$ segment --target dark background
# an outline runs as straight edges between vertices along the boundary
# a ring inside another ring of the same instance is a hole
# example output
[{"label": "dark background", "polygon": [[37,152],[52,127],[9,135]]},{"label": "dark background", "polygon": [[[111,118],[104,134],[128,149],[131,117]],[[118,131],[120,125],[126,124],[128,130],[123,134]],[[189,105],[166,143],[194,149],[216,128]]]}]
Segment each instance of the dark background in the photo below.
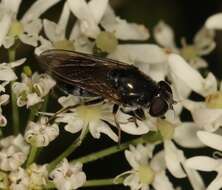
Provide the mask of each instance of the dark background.
[{"label": "dark background", "polygon": [[[175,32],[176,40],[178,45],[180,44],[180,40],[183,36],[187,39],[188,43],[192,43],[193,35],[201,28],[205,21],[209,16],[222,10],[222,1],[205,0],[205,1],[174,0],[154,0],[156,1],[148,0],[113,0],[111,2],[117,14],[121,17],[129,21],[144,24],[146,25],[152,34],[153,27],[157,24],[159,20],[163,20],[170,25],[171,25]],[[84,165],[84,171],[86,171],[88,179],[110,178],[129,169],[130,169],[124,157],[124,154],[117,154],[98,161]],[[40,154],[38,162],[41,163],[49,161],[67,147],[73,140],[73,135],[67,134],[66,132],[62,132],[62,138],[59,138],[48,147]],[[88,137],[81,147],[72,155],[70,156],[70,160],[104,148],[114,145],[112,141],[105,137],[98,140],[95,140],[90,137]],[[217,48],[208,56],[205,57],[209,62],[209,69],[214,72],[218,78],[222,78],[222,54],[221,56],[222,48],[222,36],[220,32],[217,32],[216,40],[217,42]],[[60,13],[63,3],[63,1],[44,14],[43,16],[56,21]],[[30,63],[36,67],[36,63],[32,52],[34,50],[26,46],[19,49],[19,57],[26,56],[30,57]],[[188,182],[185,180],[176,180],[172,177],[173,184],[181,186],[183,190],[192,189]],[[84,189],[113,190],[130,189],[122,186],[111,186],[113,187],[89,188]],[[23,11],[29,7],[33,1],[29,1],[23,1],[21,15]],[[207,184],[211,181],[215,174],[209,175],[204,174],[205,183]],[[211,151],[205,150],[199,150],[199,155],[207,154],[211,154]],[[191,151],[185,150],[186,155],[189,157],[195,154]],[[123,141],[132,137],[124,135]],[[149,42],[153,42],[152,36]]]}]

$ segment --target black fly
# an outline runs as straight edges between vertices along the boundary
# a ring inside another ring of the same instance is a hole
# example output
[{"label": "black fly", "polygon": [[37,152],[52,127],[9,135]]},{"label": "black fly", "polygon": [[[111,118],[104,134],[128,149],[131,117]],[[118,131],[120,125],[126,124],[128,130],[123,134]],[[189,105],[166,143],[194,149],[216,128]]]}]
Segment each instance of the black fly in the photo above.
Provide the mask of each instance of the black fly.
[{"label": "black fly", "polygon": [[168,83],[164,81],[156,82],[151,79],[151,78],[140,71],[134,66],[106,58],[100,58],[92,55],[76,52],[60,50],[49,50],[42,53],[38,58],[45,71],[49,73],[57,82],[67,86],[70,89],[78,89],[84,93],[98,96],[104,99],[107,99],[117,105],[121,105],[124,107],[134,107],[138,109],[149,109],[150,116],[157,117],[162,117],[168,109],[171,109],[174,102],[172,91]]}]

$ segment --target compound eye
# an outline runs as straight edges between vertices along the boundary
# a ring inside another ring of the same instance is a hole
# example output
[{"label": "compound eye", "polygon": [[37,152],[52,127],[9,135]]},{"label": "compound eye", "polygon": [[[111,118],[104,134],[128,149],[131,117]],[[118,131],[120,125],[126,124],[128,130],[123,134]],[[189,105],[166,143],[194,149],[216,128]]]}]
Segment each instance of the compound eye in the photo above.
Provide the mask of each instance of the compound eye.
[{"label": "compound eye", "polygon": [[167,82],[163,81],[160,81],[158,84],[160,88],[167,91],[172,94],[172,90],[170,86]]},{"label": "compound eye", "polygon": [[155,97],[154,99],[153,97],[152,103],[151,101],[149,112],[151,116],[155,117],[159,117],[164,115],[168,109],[168,105],[166,101],[163,99],[159,97]]}]

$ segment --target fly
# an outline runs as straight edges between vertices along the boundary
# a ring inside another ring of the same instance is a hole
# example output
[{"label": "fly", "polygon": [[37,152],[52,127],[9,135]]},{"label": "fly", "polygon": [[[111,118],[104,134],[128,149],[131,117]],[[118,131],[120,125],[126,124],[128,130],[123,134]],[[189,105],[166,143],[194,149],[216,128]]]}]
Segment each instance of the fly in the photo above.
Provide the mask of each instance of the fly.
[{"label": "fly", "polygon": [[47,50],[38,56],[39,61],[44,70],[52,76],[56,80],[58,84],[63,84],[70,90],[78,89],[80,92],[100,97],[100,99],[106,99],[112,102],[116,105],[116,111],[118,106],[129,107],[134,107],[140,110],[149,110],[149,114],[154,117],[162,117],[168,110],[173,108],[173,94],[171,88],[167,82],[163,81],[156,82],[142,72],[135,66],[126,64],[118,61],[106,58],[100,58],[96,56],[88,54],[70,51],[60,50]]}]

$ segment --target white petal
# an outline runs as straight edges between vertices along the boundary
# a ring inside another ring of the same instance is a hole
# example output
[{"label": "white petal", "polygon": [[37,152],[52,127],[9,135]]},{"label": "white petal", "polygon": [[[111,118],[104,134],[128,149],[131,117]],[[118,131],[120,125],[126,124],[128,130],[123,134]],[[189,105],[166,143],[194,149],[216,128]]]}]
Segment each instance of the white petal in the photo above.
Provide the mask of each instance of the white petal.
[{"label": "white petal", "polygon": [[45,39],[41,36],[40,35],[39,39],[41,43],[41,45],[39,47],[35,48],[35,54],[38,55],[39,55],[44,51],[51,49],[53,49],[53,47],[52,43],[48,40]]},{"label": "white petal", "polygon": [[61,29],[57,27],[57,24],[53,22],[46,19],[44,19],[43,22],[44,30],[47,37],[51,42],[54,42],[59,41],[64,39],[65,38],[64,34],[65,35],[64,31],[60,30]]},{"label": "white petal", "polygon": [[217,14],[210,16],[207,20],[205,24],[205,26],[209,29],[222,29],[222,13],[217,13]]},{"label": "white petal", "polygon": [[219,135],[204,131],[198,131],[197,134],[198,138],[199,136],[200,141],[201,141],[206,145],[217,150],[222,151],[222,137]]},{"label": "white petal", "polygon": [[168,178],[165,173],[165,171],[164,171],[157,173],[155,176],[154,180],[152,184],[155,189],[158,190],[174,190],[174,188],[172,184]]},{"label": "white petal", "polygon": [[[141,121],[137,120],[138,127],[135,122],[129,122],[121,124],[120,122],[120,126],[121,130],[129,134],[136,135],[140,135],[148,133],[150,129],[149,126],[146,121]],[[120,115],[119,117],[121,117]]]},{"label": "white petal", "polygon": [[22,23],[24,28],[24,32],[28,34],[27,35],[35,36],[37,38],[42,28],[42,20],[38,19],[36,19],[28,22],[24,22]]},{"label": "white petal", "polygon": [[176,146],[171,142],[173,141],[165,140],[164,143],[165,159],[167,167],[171,173],[171,174],[177,178],[182,178],[186,177],[186,175],[183,170],[180,164],[181,160],[181,154],[182,154],[180,150],[176,148]]},{"label": "white petal", "polygon": [[28,101],[27,99],[27,107],[33,106],[34,105],[38,103],[44,101],[35,93],[30,93],[32,94],[28,94],[27,97]]},{"label": "white petal", "polygon": [[222,122],[222,109],[215,109],[204,108],[200,109],[196,109],[192,111],[192,116],[194,121],[197,125],[200,128],[204,128],[205,130],[212,131],[212,132],[215,131],[221,126]]},{"label": "white petal", "polygon": [[152,44],[127,44],[123,45],[118,45],[116,50],[108,56],[111,58],[117,59],[117,60],[131,64],[136,63],[134,62],[145,63],[155,64],[165,62],[167,58],[165,52],[160,48],[156,45]]},{"label": "white petal", "polygon": [[58,99],[59,104],[63,106],[64,107],[74,106],[75,105],[79,103],[79,98],[75,96],[71,95],[67,95],[69,96],[63,96]]},{"label": "white petal", "polygon": [[217,175],[217,176],[209,185],[206,190],[221,190],[222,186],[222,179],[221,175]]},{"label": "white petal", "polygon": [[104,14],[106,9],[107,9],[108,4],[108,0],[91,0],[88,4],[89,7],[92,13],[97,24],[99,23],[102,18]]},{"label": "white petal", "polygon": [[198,139],[196,134],[199,129],[198,129],[194,123],[190,122],[184,122],[177,126],[174,133],[174,138],[173,138],[177,143],[178,144],[184,147],[189,148],[199,148],[204,146],[204,144]]},{"label": "white petal", "polygon": [[3,6],[11,11],[12,11],[16,16],[19,9],[20,5],[22,1],[20,0],[12,0],[14,1],[6,0],[2,0],[2,2]]},{"label": "white petal", "polygon": [[195,48],[197,48],[199,56],[200,55],[206,55],[210,53],[216,46],[216,44],[214,40],[215,34],[216,33],[212,30],[207,29],[204,27],[202,27],[197,33],[194,38],[194,42]]},{"label": "white petal", "polygon": [[164,156],[164,151],[161,151],[156,154],[155,155],[152,159],[150,163],[150,165],[155,172],[157,173],[166,169],[166,165],[164,157],[165,155]]},{"label": "white petal", "polygon": [[0,71],[0,80],[3,81],[12,81],[17,79],[17,77],[13,70],[7,67],[5,68],[1,68]]},{"label": "white petal", "polygon": [[0,127],[5,127],[7,124],[7,120],[5,116],[1,114],[0,115]]},{"label": "white petal", "polygon": [[11,23],[11,19],[12,19],[10,14],[3,14],[5,15],[1,18],[0,23],[0,27],[1,25],[0,30],[0,46],[2,45],[5,38],[9,30]]},{"label": "white petal", "polygon": [[101,23],[102,27],[107,31],[114,32],[116,37],[119,39],[126,40],[145,40],[149,38],[149,32],[147,28],[143,25],[141,25],[133,23],[127,23],[127,21],[118,17],[116,17],[114,12],[110,5],[108,6],[105,13],[103,19],[102,17]]},{"label": "white petal", "polygon": [[201,179],[201,175],[196,171],[192,169],[187,168],[186,165],[183,164],[183,166],[187,174],[187,176],[193,188],[193,190],[202,190],[206,189],[202,178]]},{"label": "white petal", "polygon": [[100,30],[93,15],[93,14],[85,1],[86,0],[78,0],[72,1],[74,0],[68,0],[68,3],[70,8],[73,13],[80,21],[80,27],[82,32],[86,35],[93,38],[97,38],[95,37],[99,34]]},{"label": "white petal", "polygon": [[66,2],[65,1],[61,15],[58,22],[58,27],[65,30],[67,26],[69,19],[70,14],[70,10],[68,6],[68,3]]},{"label": "white petal", "polygon": [[6,105],[8,103],[10,96],[8,94],[4,94],[0,96],[0,105]]},{"label": "white petal", "polygon": [[108,31],[116,33],[115,34],[115,35],[118,39],[125,40],[146,40],[150,37],[148,29],[143,25],[132,23],[127,23],[127,21],[119,18],[116,18],[117,23],[116,24],[114,27],[115,28],[106,28]]},{"label": "white petal", "polygon": [[124,153],[127,160],[130,165],[133,169],[138,169],[139,165],[139,164],[136,159],[135,157],[137,156],[133,154],[133,152],[126,150]]},{"label": "white petal", "polygon": [[38,38],[34,36],[29,36],[25,34],[20,35],[19,37],[22,43],[23,42],[25,44],[27,44],[31,46],[36,47],[38,45],[37,41],[38,43]]},{"label": "white petal", "polygon": [[188,86],[193,90],[200,94],[204,96],[204,95],[209,94],[209,93],[215,85],[213,82],[212,76],[209,76],[205,79],[201,76],[199,72],[191,67],[181,56],[174,54],[170,54],[168,58],[169,64],[170,69],[173,74],[178,78],[184,82]]},{"label": "white petal", "polygon": [[17,67],[23,64],[26,60],[26,58],[22,58],[22,59],[17,60],[13,62],[8,63],[10,64],[10,67],[15,68],[13,67]]},{"label": "white petal", "polygon": [[22,22],[27,21],[33,20],[37,18],[47,10],[51,7],[56,4],[60,1],[62,0],[38,0],[36,1],[35,1],[25,14],[22,19]]},{"label": "white petal", "polygon": [[192,168],[197,170],[206,171],[216,171],[217,167],[219,166],[220,162],[215,159],[205,156],[195,156],[197,157],[190,158],[185,161],[185,165],[189,168]]},{"label": "white petal", "polygon": [[170,48],[174,49],[175,47],[175,42],[173,29],[167,24],[162,21],[160,21],[154,29],[154,35],[155,39],[157,42],[159,44],[164,47],[169,48]]},{"label": "white petal", "polygon": [[113,141],[118,142],[118,136],[113,132],[109,126],[104,123],[105,122],[99,121],[101,122],[91,122],[89,125],[89,129],[91,134],[94,138],[99,139],[101,135],[101,133],[103,133],[110,137]]}]

